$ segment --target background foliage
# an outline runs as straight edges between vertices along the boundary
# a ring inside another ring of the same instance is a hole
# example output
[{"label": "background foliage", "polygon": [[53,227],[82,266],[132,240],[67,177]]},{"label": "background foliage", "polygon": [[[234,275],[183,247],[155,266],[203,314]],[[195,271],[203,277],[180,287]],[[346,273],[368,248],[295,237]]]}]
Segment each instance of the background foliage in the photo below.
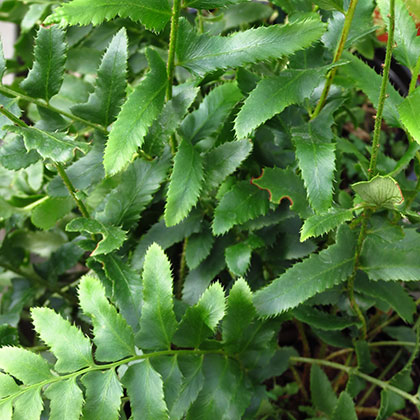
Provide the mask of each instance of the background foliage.
[{"label": "background foliage", "polygon": [[420,44],[415,23],[420,16],[415,0],[274,0],[270,2],[239,0],[119,0],[24,1],[4,0],[0,7],[0,19],[20,25],[14,58],[6,60],[0,53],[0,75],[15,74],[12,86],[0,85],[0,228],[0,419],[227,419],[415,419],[420,415],[419,369],[415,362],[419,347],[419,260],[420,92],[416,86],[420,68]]}]

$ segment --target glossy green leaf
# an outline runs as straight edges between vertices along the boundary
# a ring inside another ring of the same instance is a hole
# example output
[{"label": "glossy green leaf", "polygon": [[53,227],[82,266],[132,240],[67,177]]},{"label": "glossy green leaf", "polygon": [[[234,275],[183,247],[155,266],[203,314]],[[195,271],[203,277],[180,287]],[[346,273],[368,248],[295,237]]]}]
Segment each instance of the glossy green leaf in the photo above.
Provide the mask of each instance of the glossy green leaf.
[{"label": "glossy green leaf", "polygon": [[225,298],[222,286],[218,283],[214,283],[205,291],[196,305],[188,308],[180,323],[178,330],[174,337],[174,343],[182,347],[188,347],[197,348],[207,338],[213,333],[219,321],[223,318],[225,307]]},{"label": "glossy green leaf", "polygon": [[353,270],[354,262],[355,239],[353,234],[347,226],[342,225],[338,231],[336,244],[296,264],[275,280],[269,285],[255,293],[254,303],[259,314],[264,315],[275,315],[287,310],[295,307],[317,294],[330,288],[344,281],[349,277]]},{"label": "glossy green leaf", "polygon": [[[94,146],[87,154],[65,169],[66,173],[73,185],[78,190],[83,190],[100,181],[104,176],[104,170],[102,161],[103,159],[103,146]],[[48,194],[53,197],[64,197],[69,196],[68,190],[65,186],[61,177],[58,175],[48,183],[47,190]]]},{"label": "glossy green leaf", "polygon": [[2,373],[0,373],[0,398],[6,397],[19,391],[20,388],[12,377],[6,374]]},{"label": "glossy green leaf", "polygon": [[330,382],[327,376],[323,371],[318,365],[313,365],[311,369],[310,381],[311,395],[312,401],[316,408],[328,415],[331,416],[337,403],[337,398],[334,392]]},{"label": "glossy green leaf", "polygon": [[149,48],[146,53],[151,70],[140,84],[136,87],[122,107],[117,119],[112,128],[105,151],[104,160],[104,165],[106,173],[110,175],[114,174],[122,170],[131,160],[138,147],[141,147],[148,128],[150,127],[161,111],[163,106],[167,83],[167,77],[165,64],[158,54],[158,53]]},{"label": "glossy green leaf", "polygon": [[350,395],[344,390],[340,395],[332,416],[332,420],[356,420],[358,419],[354,403]]},{"label": "glossy green leaf", "polygon": [[243,138],[247,137],[257,128],[262,124],[277,114],[281,113],[287,106],[302,103],[306,98],[310,97],[313,91],[321,82],[326,69],[319,70],[315,69],[301,70],[286,70],[282,72],[277,76],[268,77],[261,80],[247,98],[235,121],[235,130],[238,138]]},{"label": "glossy green leaf", "polygon": [[125,97],[128,41],[125,28],[123,28],[114,36],[105,53],[98,71],[95,89],[90,95],[87,103],[73,106],[71,110],[73,114],[102,125],[106,127],[114,120],[119,111]]},{"label": "glossy green leaf", "polygon": [[41,157],[36,150],[27,151],[21,136],[14,136],[5,143],[4,142],[0,150],[0,164],[6,168],[10,170],[19,170],[27,167],[37,162]]},{"label": "glossy green leaf", "polygon": [[377,175],[369,181],[363,181],[352,185],[353,190],[358,194],[367,205],[378,207],[394,208],[397,205],[404,203],[404,198],[397,182],[392,177]]},{"label": "glossy green leaf", "polygon": [[123,394],[123,390],[120,382],[114,370],[111,369],[106,371],[96,371],[90,372],[83,376],[81,380],[86,389],[86,401],[83,410],[83,420],[95,420],[107,417],[107,420],[119,420],[119,414],[121,402],[121,398]]},{"label": "glossy green leaf", "polygon": [[262,215],[266,214],[268,210],[268,200],[267,193],[258,189],[247,181],[241,181],[236,184],[223,196],[215,210],[212,228],[215,235],[220,235],[226,233],[234,226],[248,221]]},{"label": "glossy green leaf", "polygon": [[209,230],[205,230],[196,234],[191,235],[188,239],[185,256],[187,265],[191,270],[195,268],[210,254],[214,242],[214,238]]},{"label": "glossy green leaf", "polygon": [[[371,67],[360,59],[353,55],[345,52],[342,57],[345,61],[349,62],[345,65],[340,67],[339,73],[352,80],[355,84],[357,88],[361,89],[377,109],[379,97],[378,93],[380,90],[382,77],[375,72]],[[401,127],[398,107],[404,99],[399,94],[390,83],[387,87],[387,93],[389,96],[385,102],[383,115],[386,121],[390,126],[397,127]]]},{"label": "glossy green leaf", "polygon": [[136,337],[136,342],[141,348],[150,349],[170,349],[172,338],[177,328],[177,323],[173,308],[173,288],[170,264],[166,256],[161,248],[157,244],[153,244],[148,250],[145,259],[143,274],[143,302],[142,315],[140,321],[140,331]]},{"label": "glossy green leaf", "polygon": [[103,201],[103,210],[96,214],[96,219],[103,223],[126,227],[130,227],[140,218],[141,214],[146,207],[152,200],[153,196],[160,187],[165,178],[169,168],[169,159],[165,155],[160,159],[151,162],[139,159],[132,163],[124,173],[123,177],[124,181],[117,186]]},{"label": "glossy green leaf", "polygon": [[243,276],[247,271],[251,262],[251,257],[253,250],[261,247],[265,247],[264,241],[257,236],[253,235],[255,236],[251,236],[246,240],[233,245],[226,248],[225,252],[226,262],[228,267],[231,272],[237,276]]},{"label": "glossy green leaf", "polygon": [[413,322],[413,316],[416,310],[416,306],[413,299],[404,288],[403,286],[395,282],[371,281],[361,278],[356,278],[355,287],[357,291],[380,300],[388,304],[398,313],[401,318],[410,323]]},{"label": "glossy green leaf", "polygon": [[168,420],[167,408],[164,400],[163,383],[160,376],[152,367],[149,360],[145,359],[144,361],[135,364],[129,367],[123,377],[122,381],[127,390],[133,415],[133,420],[151,419],[156,420]]},{"label": "glossy green leaf", "polygon": [[189,140],[183,139],[174,158],[174,166],[170,181],[165,209],[165,221],[167,226],[174,226],[184,219],[198,200],[204,175],[203,166],[203,159],[199,152]]},{"label": "glossy green leaf", "polygon": [[246,64],[292,54],[296,51],[308,46],[319,39],[325,30],[321,21],[315,15],[305,19],[281,26],[276,25],[239,32],[228,37],[210,36],[206,34],[198,35],[184,19],[180,21],[179,36],[176,50],[177,58],[177,64],[201,76],[214,70],[240,67]]},{"label": "glossy green leaf", "polygon": [[176,420],[180,420],[189,408],[191,404],[195,401],[203,386],[204,382],[204,376],[202,370],[204,356],[200,355],[192,355],[181,359],[180,360],[180,364],[184,379],[182,383],[179,395],[170,411],[170,418]]},{"label": "glossy green leaf", "polygon": [[248,285],[244,279],[240,278],[235,283],[229,293],[227,300],[226,314],[223,319],[222,328],[222,332],[223,340],[227,349],[232,353],[239,352],[242,348],[244,339],[243,334],[244,329],[249,326],[249,325],[256,315],[256,312],[252,300],[252,293]]},{"label": "glossy green leaf", "polygon": [[41,385],[28,390],[15,400],[14,405],[13,420],[39,420],[43,409],[43,401],[41,395]]},{"label": "glossy green leaf", "polygon": [[167,227],[163,219],[152,226],[146,234],[140,240],[134,251],[132,261],[132,265],[134,269],[139,269],[143,266],[144,258],[148,248],[154,243],[157,243],[161,248],[165,250],[176,243],[181,242],[184,238],[188,237],[192,234],[200,231],[202,217],[200,213],[193,210],[187,218],[175,226]]},{"label": "glossy green leaf", "polygon": [[236,83],[225,83],[213,89],[204,99],[197,110],[190,113],[183,121],[180,127],[180,132],[184,140],[188,140],[194,144],[201,140],[206,139],[213,135],[222,128],[224,123],[234,107],[241,98],[242,95]]},{"label": "glossy green leaf", "polygon": [[216,188],[225,180],[227,176],[231,175],[250,154],[253,147],[252,142],[245,140],[227,142],[211,150],[204,155],[204,165],[206,173],[205,178],[205,188]]},{"label": "glossy green leaf", "polygon": [[74,141],[71,137],[63,133],[52,133],[44,131],[34,127],[7,126],[7,130],[23,136],[26,149],[29,151],[36,150],[44,159],[49,158],[58,163],[64,162],[70,159],[73,155],[75,149],[78,149],[85,153],[89,150],[89,145],[86,143],[78,141]]},{"label": "glossy green leaf", "polygon": [[93,364],[91,344],[88,338],[84,336],[81,330],[63,318],[53,310],[48,308],[32,308],[31,313],[35,328],[41,338],[51,349],[51,351],[57,359],[55,366],[56,370],[61,373],[72,372],[88,366],[92,366]]},{"label": "glossy green leaf", "polygon": [[399,240],[390,242],[373,236],[368,236],[364,244],[360,260],[360,269],[366,273],[371,280],[375,280],[393,281],[397,280],[410,281],[417,281],[420,277],[420,262],[418,256],[419,249],[418,242],[418,234],[413,231],[406,231],[405,237]]},{"label": "glossy green leaf", "polygon": [[129,326],[126,321],[109,302],[106,297],[104,289],[99,280],[91,277],[84,277],[81,281],[78,291],[79,295],[80,305],[85,314],[91,317],[93,326],[94,342],[96,346],[95,357],[98,361],[107,362],[118,360],[135,354],[134,343],[134,335],[132,330]]},{"label": "glossy green leaf", "polygon": [[420,143],[420,129],[418,123],[418,110],[420,106],[420,89],[415,89],[412,93],[405,98],[403,102],[399,105],[398,110],[400,114],[402,122],[408,131],[413,137],[417,143]]},{"label": "glossy green leaf", "polygon": [[93,3],[89,0],[75,0],[63,5],[55,10],[53,15],[47,19],[47,23],[53,23],[60,22],[61,24],[76,25],[97,25],[107,20],[111,20],[117,16],[123,18],[127,17],[134,21],[140,22],[147,28],[158,32],[164,28],[170,19],[171,11],[169,4],[167,0],[140,0],[133,3],[128,0],[96,0]]},{"label": "glossy green leaf", "polygon": [[35,57],[34,64],[27,77],[20,85],[31,97],[42,98],[48,101],[58,93],[63,82],[64,69],[66,58],[66,53],[67,47],[64,38],[64,31],[57,26],[53,26],[49,28],[40,27],[36,38],[34,55]]},{"label": "glossy green leaf", "polygon": [[307,219],[305,221],[302,227],[300,237],[301,242],[304,242],[308,238],[320,236],[336,228],[347,221],[352,220],[353,216],[353,209],[339,209],[333,208],[327,213],[316,215],[311,216]]},{"label": "glossy green leaf", "polygon": [[99,241],[95,249],[91,255],[93,256],[103,254],[108,254],[113,251],[120,248],[126,239],[126,233],[118,227],[104,224],[96,220],[83,218],[82,217],[71,220],[66,226],[66,230],[70,232],[87,232],[93,234],[101,234],[104,238]]},{"label": "glossy green leaf", "polygon": [[[35,384],[46,380],[50,380],[53,376],[50,370],[50,367],[46,360],[39,355],[31,351],[16,347],[2,347],[0,350],[0,368],[5,372],[13,376],[27,385]],[[9,380],[7,383],[7,393],[14,392]],[[3,378],[2,383],[3,388],[5,381]]]},{"label": "glossy green leaf", "polygon": [[57,221],[61,219],[71,211],[75,205],[73,200],[69,198],[53,198],[49,197],[46,201],[43,201],[40,205],[36,206],[32,212],[31,219],[32,222],[35,226],[44,230],[48,230],[56,225]]},{"label": "glossy green leaf", "polygon": [[45,393],[45,394],[50,400],[50,413],[49,420],[78,420],[82,412],[83,398],[83,394],[76,382],[75,378],[71,378],[64,381],[62,381],[49,385]]},{"label": "glossy green leaf", "polygon": [[150,128],[145,138],[144,148],[150,155],[159,154],[163,149],[166,144],[168,144],[170,136],[174,134],[175,130],[180,126],[182,121],[196,97],[199,90],[194,83],[184,83],[184,84],[173,87],[173,95],[172,99],[166,102],[161,113]]},{"label": "glossy green leaf", "polygon": [[268,191],[270,200],[272,202],[278,204],[284,199],[288,199],[291,204],[290,208],[304,218],[309,217],[312,213],[308,205],[306,198],[306,193],[303,182],[299,176],[290,168],[285,169],[275,168],[264,168],[260,177],[252,179],[253,184],[260,188]]},{"label": "glossy green leaf", "polygon": [[[393,53],[394,57],[403,65],[409,68],[412,73],[416,65],[418,57],[420,54],[420,40],[417,36],[417,29],[413,17],[410,15],[404,0],[395,0],[395,28],[394,39],[396,44]],[[385,22],[389,27],[389,19],[386,18],[389,14],[389,1],[383,0],[378,0],[378,4],[381,14]]]},{"label": "glossy green leaf", "polygon": [[320,7],[326,10],[338,10],[344,13],[343,2],[343,0],[314,0],[313,2],[316,4]]},{"label": "glossy green leaf", "polygon": [[300,321],[319,329],[327,331],[339,331],[357,324],[356,319],[345,316],[337,316],[327,312],[311,307],[307,305],[301,305],[293,311],[293,315]]},{"label": "glossy green leaf", "polygon": [[120,311],[131,327],[136,331],[138,330],[138,325],[140,317],[142,300],[142,286],[140,274],[131,269],[128,264],[115,254],[112,253],[107,255],[99,255],[94,258],[101,263],[105,272],[106,277],[111,284],[111,299],[118,307]]}]

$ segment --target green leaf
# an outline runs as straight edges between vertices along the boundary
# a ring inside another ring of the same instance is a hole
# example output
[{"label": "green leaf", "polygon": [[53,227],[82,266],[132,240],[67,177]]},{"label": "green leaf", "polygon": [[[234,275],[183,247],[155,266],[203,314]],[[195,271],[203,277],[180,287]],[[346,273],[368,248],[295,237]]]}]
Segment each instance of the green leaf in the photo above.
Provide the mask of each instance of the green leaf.
[{"label": "green leaf", "polygon": [[25,147],[24,142],[21,136],[14,136],[10,139],[4,139],[8,142],[3,143],[0,149],[0,164],[4,167],[10,170],[19,170],[27,167],[37,162],[41,157],[36,150],[32,150],[28,151]]},{"label": "green leaf", "polygon": [[127,17],[134,21],[140,22],[148,29],[160,32],[166,25],[169,21],[171,16],[171,9],[167,0],[137,0],[134,4],[129,0],[95,0],[95,2],[88,0],[75,0],[63,5],[55,10],[53,15],[48,18],[46,24],[60,22],[61,24],[76,25],[87,25],[91,24],[96,25],[119,16],[123,19]]},{"label": "green leaf", "polygon": [[152,226],[149,230],[141,239],[134,251],[132,259],[132,265],[134,269],[141,269],[147,249],[155,242],[164,250],[165,250],[174,244],[180,242],[185,238],[201,230],[201,225],[202,215],[197,211],[192,211],[188,217],[176,226],[167,227],[163,219]]},{"label": "green leaf", "polygon": [[169,161],[166,155],[161,158],[151,162],[138,159],[130,165],[124,173],[123,178],[124,182],[119,183],[117,187],[109,194],[105,198],[103,202],[103,210],[95,214],[95,218],[101,222],[112,225],[122,225],[128,228],[140,218],[141,214],[146,207],[152,200],[153,196],[166,178],[169,166]]},{"label": "green leaf", "polygon": [[137,331],[141,312],[142,292],[142,287],[140,275],[133,270],[119,257],[113,254],[99,255],[94,259],[103,264],[103,268],[108,279],[111,285],[111,299],[115,302],[123,316],[135,331]]},{"label": "green leaf", "polygon": [[105,418],[108,420],[119,420],[119,414],[121,403],[121,398],[123,394],[123,390],[120,382],[114,370],[112,369],[105,371],[96,371],[90,372],[83,376],[81,380],[86,389],[86,402],[83,408],[83,420],[96,420]]},{"label": "green leaf", "polygon": [[180,364],[184,379],[178,397],[170,411],[170,418],[174,420],[180,420],[189,408],[191,404],[195,401],[203,386],[204,382],[204,376],[202,370],[204,356],[200,355],[191,355],[191,356],[180,358]]},{"label": "green leaf", "polygon": [[75,141],[70,137],[63,133],[52,133],[41,130],[35,127],[6,126],[7,130],[23,136],[24,140],[25,146],[28,151],[35,150],[45,159],[49,158],[56,162],[64,162],[72,158],[75,149],[78,149],[85,153],[89,150],[89,145],[83,142]]},{"label": "green leaf", "polygon": [[293,315],[300,321],[319,329],[326,331],[339,331],[357,324],[357,320],[353,318],[348,317],[344,316],[337,316],[327,312],[316,309],[307,305],[301,305],[293,311]]},{"label": "green leaf", "polygon": [[47,230],[55,226],[58,220],[62,219],[66,215],[71,211],[74,206],[74,201],[69,198],[53,198],[49,197],[39,205],[34,208],[31,215],[31,220],[34,225],[40,229]]},{"label": "green leaf", "polygon": [[174,166],[169,185],[165,210],[165,221],[167,226],[174,226],[184,219],[198,200],[204,175],[203,166],[203,159],[199,152],[189,140],[183,139],[174,158]]},{"label": "green leaf", "polygon": [[225,7],[232,4],[235,4],[247,2],[249,0],[187,0],[184,5],[188,7],[190,7],[198,9],[206,9],[208,10],[221,7]]},{"label": "green leaf", "polygon": [[210,231],[206,229],[204,231],[191,235],[188,239],[185,256],[186,258],[186,262],[190,270],[196,268],[210,253],[214,242],[214,238]]},{"label": "green leaf", "polygon": [[317,254],[313,254],[308,258],[303,261],[296,264],[275,280],[268,286],[256,292],[254,296],[254,303],[260,315],[275,315],[287,310],[295,307],[317,294],[330,288],[346,280],[351,274],[353,270],[354,262],[355,239],[353,234],[346,225],[342,225],[337,232],[337,243],[333,245]]},{"label": "green leaf", "polygon": [[39,386],[28,390],[19,397],[14,403],[13,420],[39,420],[43,409],[43,401],[41,395],[41,387]]},{"label": "green leaf", "polygon": [[98,279],[86,276],[81,280],[79,288],[79,295],[80,305],[84,313],[91,317],[93,326],[94,342],[96,346],[95,357],[98,361],[107,362],[118,360],[135,354],[133,330],[129,327],[126,321],[108,301],[105,294],[105,290]]},{"label": "green leaf", "polygon": [[143,302],[142,315],[140,321],[140,331],[136,337],[136,342],[141,348],[148,349],[170,349],[172,338],[177,328],[177,323],[173,308],[172,276],[169,261],[163,251],[157,244],[153,244],[148,250],[145,259],[143,273]]},{"label": "green leaf", "polygon": [[[18,102],[16,98],[10,98],[0,94],[0,104],[14,115],[19,118],[21,116],[22,112],[18,104]],[[9,125],[10,123],[10,119],[4,115],[0,113],[0,135],[3,136],[7,133],[7,131],[3,129],[5,125]],[[6,139],[5,143],[7,144],[10,139]]]},{"label": "green leaf", "polygon": [[[13,376],[24,383],[26,385],[32,385],[46,380],[50,380],[53,376],[50,370],[50,367],[46,360],[39,355],[23,348],[13,347],[2,347],[0,350],[0,368],[5,372]],[[13,391],[10,381],[6,383],[8,392]],[[2,386],[4,386],[4,379],[2,382]]]},{"label": "green leaf", "polygon": [[215,210],[212,228],[214,235],[220,235],[226,233],[234,226],[238,224],[244,223],[259,216],[267,214],[268,208],[268,198],[266,192],[260,190],[247,181],[241,181],[237,183],[223,196]]},{"label": "green leaf", "polygon": [[147,153],[154,155],[156,154],[160,154],[166,144],[168,144],[168,140],[179,126],[184,118],[197,95],[199,88],[195,87],[195,84],[191,82],[172,87],[174,91],[172,99],[166,102],[160,115],[154,122],[146,136],[144,147]]},{"label": "green leaf", "polygon": [[[381,87],[382,77],[375,72],[370,66],[352,54],[344,52],[342,56],[343,59],[349,63],[339,68],[339,74],[340,74],[352,80],[357,88],[361,89],[367,96],[370,101],[377,109],[379,97],[378,93]],[[384,109],[384,117],[388,125],[395,127],[401,127],[398,107],[404,99],[399,94],[390,83],[387,88],[387,93],[389,96],[385,102]]]},{"label": "green leaf", "polygon": [[406,323],[413,323],[413,316],[416,310],[416,306],[414,300],[407,292],[402,285],[394,282],[372,281],[361,278],[356,278],[355,285],[356,290],[364,294],[375,298],[390,305]]},{"label": "green leaf", "polygon": [[353,190],[360,196],[366,205],[378,207],[383,207],[392,209],[397,205],[403,204],[404,200],[401,190],[397,182],[392,178],[388,176],[383,176],[377,175],[369,181],[363,181],[352,185]]},{"label": "green leaf", "polygon": [[301,229],[300,240],[302,242],[309,238],[314,237],[320,236],[336,228],[345,222],[353,219],[353,209],[340,209],[332,208],[329,212],[324,214],[314,215],[306,219]]},{"label": "green leaf", "polygon": [[219,131],[234,107],[241,98],[242,95],[236,83],[225,83],[215,88],[206,96],[198,109],[187,115],[180,127],[180,132],[184,140],[189,140],[193,145],[201,140],[208,138]]},{"label": "green leaf", "polygon": [[65,35],[63,30],[56,26],[49,27],[51,28],[40,27],[35,42],[35,49],[34,53],[35,57],[34,64],[27,77],[20,85],[31,97],[42,98],[48,101],[59,92],[63,81],[64,69],[66,58],[66,54],[67,46],[64,40]]},{"label": "green leaf", "polygon": [[316,4],[320,7],[326,10],[338,10],[344,13],[343,2],[343,0],[315,0],[312,2]]},{"label": "green leaf", "polygon": [[247,98],[235,121],[235,130],[238,138],[243,138],[247,137],[257,128],[262,124],[277,114],[281,113],[287,106],[302,103],[306,98],[310,97],[313,91],[321,82],[326,69],[292,70],[287,70],[283,71],[277,76],[268,77],[261,80]]},{"label": "green leaf", "polygon": [[168,420],[168,415],[167,408],[164,399],[163,384],[161,376],[153,369],[148,359],[143,360],[145,361],[131,365],[123,376],[122,381],[127,390],[133,415],[133,420],[151,419],[156,420]]},{"label": "green leaf", "polygon": [[260,177],[252,179],[252,184],[269,192],[269,197],[271,202],[278,204],[284,199],[288,199],[291,204],[290,208],[293,210],[303,218],[309,217],[312,213],[308,205],[306,198],[306,193],[303,182],[299,176],[294,172],[292,168],[283,169],[277,168],[264,168]]},{"label": "green leaf", "polygon": [[214,283],[204,292],[196,305],[188,308],[181,321],[177,332],[174,337],[174,343],[182,347],[188,347],[197,348],[207,338],[213,333],[219,321],[223,318],[225,307],[225,298],[222,286],[218,283]]},{"label": "green leaf", "polygon": [[3,43],[0,40],[0,80],[2,79],[4,75],[7,68],[6,67],[6,61],[4,55]]},{"label": "green leaf", "polygon": [[13,409],[12,406],[12,401],[7,400],[3,402],[0,401],[0,415],[2,419],[7,420],[12,420]]},{"label": "green leaf", "polygon": [[[408,12],[406,4],[403,0],[395,0],[395,31],[394,36],[395,44],[395,48],[393,48],[393,55],[401,64],[409,68],[411,72],[413,72],[420,54],[420,40],[417,36],[417,30],[414,19]],[[377,1],[381,14],[385,22],[389,27],[389,19],[386,18],[389,14],[389,1],[381,0]]]},{"label": "green leaf", "polygon": [[125,97],[127,62],[127,55],[128,41],[125,28],[122,28],[113,38],[104,55],[100,66],[98,70],[95,89],[90,95],[87,103],[75,105],[71,109],[73,114],[102,125],[105,127],[112,123],[119,111]]},{"label": "green leaf", "polygon": [[337,403],[337,398],[334,392],[330,382],[327,376],[323,371],[318,365],[313,365],[311,369],[310,382],[311,393],[312,401],[316,408],[328,415],[331,416]]},{"label": "green leaf", "polygon": [[314,15],[287,25],[275,25],[239,32],[228,37],[210,36],[206,34],[198,35],[185,19],[180,20],[179,36],[176,51],[178,60],[177,65],[182,66],[201,76],[218,69],[224,69],[242,66],[259,61],[277,58],[291,54],[310,45],[321,37],[325,29],[324,24]]},{"label": "green leaf", "polygon": [[405,127],[408,131],[413,137],[417,143],[420,143],[420,129],[418,123],[418,111],[420,104],[420,89],[416,89],[411,93],[409,94],[399,106],[398,108],[401,118],[401,120]]},{"label": "green leaf", "polygon": [[420,250],[418,245],[419,235],[413,231],[405,231],[405,237],[401,240],[389,242],[373,236],[368,236],[365,241],[360,259],[360,270],[365,271],[371,280],[375,280],[393,281],[397,280],[408,281],[417,281],[420,277],[420,262],[418,257]]},{"label": "green leaf", "polygon": [[244,373],[241,370],[237,362],[225,357],[217,355],[208,355],[204,360],[204,367],[205,383],[197,399],[192,405],[185,420],[193,420],[197,419],[204,420],[221,419],[238,420],[242,419],[245,411],[249,404],[252,395],[243,377]]},{"label": "green leaf", "polygon": [[72,325],[53,310],[48,308],[32,308],[31,313],[35,329],[38,333],[43,341],[51,348],[51,351],[57,359],[55,368],[59,373],[73,372],[82,368],[93,365],[92,352],[90,341],[76,326]]},{"label": "green leaf", "polygon": [[241,276],[245,274],[248,269],[251,262],[251,257],[253,250],[261,247],[265,247],[265,242],[257,236],[252,235],[246,240],[233,245],[226,248],[225,252],[226,262],[228,267],[231,272],[237,276]]},{"label": "green leaf", "polygon": [[76,383],[76,378],[71,378],[64,381],[62,381],[49,385],[44,394],[50,399],[50,413],[49,420],[79,420],[82,412],[83,398],[83,393]]},{"label": "green leaf", "polygon": [[111,175],[121,171],[132,158],[138,147],[141,147],[148,128],[150,127],[161,111],[163,106],[167,84],[167,76],[165,64],[158,54],[158,53],[151,49],[147,49],[146,53],[151,70],[140,84],[136,87],[122,107],[117,119],[112,128],[105,151],[104,160],[104,166],[107,174]]},{"label": "green leaf", "polygon": [[252,142],[245,140],[234,141],[225,143],[211,150],[204,155],[204,165],[206,174],[205,179],[205,188],[216,188],[225,180],[227,176],[231,175],[250,154],[253,147]]},{"label": "green leaf", "polygon": [[334,173],[335,169],[335,151],[336,145],[331,142],[332,133],[327,133],[333,121],[330,117],[329,113],[322,113],[308,124],[292,130],[292,139],[296,149],[296,155],[307,192],[308,200],[311,206],[316,212],[321,213],[328,211],[332,203]]},{"label": "green leaf", "polygon": [[2,373],[0,373],[0,398],[6,397],[19,391],[20,389],[16,382],[15,381],[12,377],[6,374]]},{"label": "green leaf", "polygon": [[96,220],[83,218],[82,217],[71,220],[66,226],[66,231],[71,232],[87,232],[93,234],[101,234],[103,238],[97,245],[95,249],[90,255],[93,256],[103,254],[108,254],[113,251],[120,248],[126,239],[126,232],[115,226],[106,225]]},{"label": "green leaf", "polygon": [[350,395],[344,390],[340,395],[332,416],[332,420],[357,420],[357,415],[354,403]]},{"label": "green leaf", "polygon": [[227,301],[226,315],[223,319],[222,328],[222,334],[225,348],[230,352],[233,353],[239,352],[242,348],[244,339],[243,333],[245,328],[249,326],[249,325],[256,315],[256,312],[252,300],[252,292],[245,280],[241,278],[235,282],[230,291]]},{"label": "green leaf", "polygon": [[[87,154],[65,169],[67,175],[75,188],[78,190],[84,190],[101,180],[104,176],[104,170],[102,161],[103,159],[103,147],[100,145],[95,145]],[[58,175],[50,181],[47,187],[47,191],[50,196],[57,197],[64,197],[69,196],[68,190],[65,186],[61,177]]]}]

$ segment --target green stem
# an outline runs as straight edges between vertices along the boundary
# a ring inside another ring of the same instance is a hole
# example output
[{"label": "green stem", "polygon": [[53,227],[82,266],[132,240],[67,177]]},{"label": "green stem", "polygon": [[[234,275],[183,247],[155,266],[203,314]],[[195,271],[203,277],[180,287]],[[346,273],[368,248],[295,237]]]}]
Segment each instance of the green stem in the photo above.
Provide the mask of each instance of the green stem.
[{"label": "green stem", "polygon": [[408,393],[398,388],[393,386],[386,382],[373,377],[363,373],[352,367],[351,367],[321,359],[316,359],[301,357],[292,356],[289,360],[293,363],[303,363],[314,364],[331,368],[343,371],[350,375],[354,375],[359,377],[382,388],[382,389],[391,391],[399,395],[405,399],[409,401],[416,406],[420,406],[420,400],[414,395]]},{"label": "green stem", "polygon": [[156,357],[183,355],[197,355],[216,354],[225,355],[224,351],[218,350],[168,350],[166,351],[162,351],[133,356],[127,358],[116,362],[100,365],[94,365],[75,372],[64,375],[51,377],[51,378],[38,383],[26,386],[25,388],[9,396],[2,399],[2,403],[17,398],[31,389],[39,389],[47,385],[69,379],[77,377],[90,372],[114,369],[122,365],[135,361],[148,359]]},{"label": "green stem", "polygon": [[169,45],[169,52],[167,66],[167,74],[168,80],[167,93],[167,100],[170,100],[172,97],[173,84],[175,68],[175,58],[176,46],[178,35],[179,23],[181,4],[181,0],[174,0],[172,10],[171,25]]},{"label": "green stem", "polygon": [[[83,202],[77,198],[76,190],[61,164],[57,162],[54,162],[55,167],[56,167],[58,172],[62,179],[70,194],[74,200],[81,213],[85,218],[90,218],[89,213]],[[26,123],[17,117],[2,105],[0,105],[0,112],[17,125],[23,128],[30,128]]]},{"label": "green stem", "polygon": [[36,104],[38,106],[48,109],[53,112],[60,114],[70,119],[70,120],[79,122],[91,127],[105,134],[108,134],[108,131],[103,127],[95,123],[93,123],[80,117],[79,117],[55,107],[42,100],[31,97],[19,92],[4,86],[0,86],[0,93],[11,96],[24,101]]},{"label": "green stem", "polygon": [[376,166],[380,143],[380,136],[382,124],[384,106],[386,98],[386,92],[389,81],[389,76],[392,54],[394,46],[395,16],[395,0],[390,0],[389,24],[388,27],[388,37],[384,67],[381,87],[378,105],[372,142],[372,147],[370,165],[368,170],[369,174],[369,179],[372,179],[376,174]]},{"label": "green stem", "polygon": [[[347,11],[339,43],[336,49],[333,60],[333,64],[337,63],[340,59],[345,47],[345,43],[346,43],[353,19],[358,0],[351,0],[349,7]],[[324,87],[319,101],[311,117],[313,119],[317,117],[324,106],[326,102],[328,95],[337,71],[337,67],[333,67],[328,73]]]}]

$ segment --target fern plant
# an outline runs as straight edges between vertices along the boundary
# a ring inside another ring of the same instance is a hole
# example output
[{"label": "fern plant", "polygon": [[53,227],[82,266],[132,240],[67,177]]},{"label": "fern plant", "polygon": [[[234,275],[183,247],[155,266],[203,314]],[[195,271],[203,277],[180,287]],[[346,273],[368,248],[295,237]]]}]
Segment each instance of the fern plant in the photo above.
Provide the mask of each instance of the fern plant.
[{"label": "fern plant", "polygon": [[[419,227],[420,131],[418,126],[420,46],[416,25],[418,11],[410,0],[273,0],[269,2],[241,0],[111,0],[30,1],[7,0],[0,5],[0,17],[20,26],[14,56],[6,60],[0,52],[0,75],[11,74],[14,82],[0,85],[0,268],[0,419],[234,419],[318,418],[341,420],[370,416],[379,420],[417,418],[420,405],[418,378],[412,375],[419,348]],[[403,68],[412,74],[405,84],[394,76]],[[381,50],[385,58],[378,73],[372,66]]]}]

